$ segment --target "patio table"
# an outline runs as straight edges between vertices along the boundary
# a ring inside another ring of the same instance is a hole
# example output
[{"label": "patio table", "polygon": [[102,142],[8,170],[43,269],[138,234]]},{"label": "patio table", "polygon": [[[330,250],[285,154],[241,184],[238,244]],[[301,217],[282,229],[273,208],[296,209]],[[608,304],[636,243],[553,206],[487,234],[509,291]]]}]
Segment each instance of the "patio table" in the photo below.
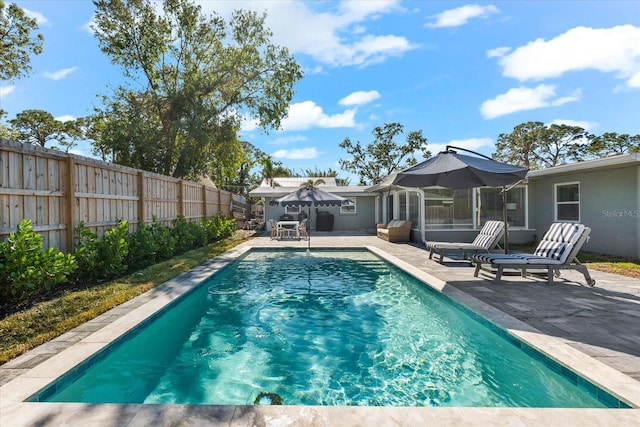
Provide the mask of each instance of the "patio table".
[{"label": "patio table", "polygon": [[278,238],[286,237],[291,238],[295,238],[299,239],[299,221],[277,221],[277,234],[276,234]]}]

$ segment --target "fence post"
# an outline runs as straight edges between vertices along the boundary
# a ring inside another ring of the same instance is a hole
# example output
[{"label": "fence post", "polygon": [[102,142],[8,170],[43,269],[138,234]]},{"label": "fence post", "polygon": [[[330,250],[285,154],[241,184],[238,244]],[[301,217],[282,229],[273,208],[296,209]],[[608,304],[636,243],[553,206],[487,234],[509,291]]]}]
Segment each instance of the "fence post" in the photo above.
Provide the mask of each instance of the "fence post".
[{"label": "fence post", "polygon": [[67,253],[72,253],[74,249],[74,229],[75,207],[76,203],[75,198],[75,164],[74,159],[69,155],[66,160],[67,166],[66,195],[67,210],[66,227],[66,236],[67,240],[66,249]]},{"label": "fence post", "polygon": [[185,188],[184,181],[180,178],[179,185],[179,193],[178,198],[179,196],[178,204],[179,214],[183,217],[185,217],[185,200],[184,202],[185,196]]},{"label": "fence post", "polygon": [[145,203],[146,185],[146,181],[144,171],[140,171],[138,174],[138,227],[145,223],[146,215]]},{"label": "fence post", "polygon": [[221,195],[221,190],[219,189],[217,189],[218,200],[217,207],[217,213],[222,213],[221,204],[222,206]]},{"label": "fence post", "polygon": [[208,217],[207,206],[207,186],[203,184],[202,187],[202,203],[203,211],[202,209],[203,215],[203,219],[205,219]]}]

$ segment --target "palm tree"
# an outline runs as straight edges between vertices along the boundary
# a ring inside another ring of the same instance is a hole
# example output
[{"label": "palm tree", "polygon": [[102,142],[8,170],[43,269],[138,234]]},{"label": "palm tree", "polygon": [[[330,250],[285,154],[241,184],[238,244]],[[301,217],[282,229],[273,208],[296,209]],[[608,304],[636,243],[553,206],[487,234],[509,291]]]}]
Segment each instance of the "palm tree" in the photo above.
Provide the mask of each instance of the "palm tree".
[{"label": "palm tree", "polygon": [[317,179],[315,180],[311,178],[305,182],[300,185],[300,187],[311,187],[315,188],[322,184],[326,184],[327,183],[323,180],[325,179]]}]

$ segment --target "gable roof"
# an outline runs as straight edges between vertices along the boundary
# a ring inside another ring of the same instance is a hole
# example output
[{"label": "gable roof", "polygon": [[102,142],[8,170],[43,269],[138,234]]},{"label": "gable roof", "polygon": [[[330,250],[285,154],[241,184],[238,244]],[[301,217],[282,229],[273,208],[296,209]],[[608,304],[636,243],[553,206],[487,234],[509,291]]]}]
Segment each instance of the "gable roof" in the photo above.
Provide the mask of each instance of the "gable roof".
[{"label": "gable roof", "polygon": [[[319,180],[323,180],[325,184],[320,184],[316,187],[333,187],[338,186],[334,177],[275,177],[272,179],[275,186],[284,187],[299,187],[310,180],[316,181]],[[265,178],[263,179],[259,187],[271,187]]]},{"label": "gable roof", "polygon": [[631,153],[627,154],[617,155],[596,159],[561,165],[535,170],[529,171],[527,178],[532,179],[553,175],[575,172],[584,172],[595,169],[604,168],[612,168],[636,165],[640,166],[640,153]]}]

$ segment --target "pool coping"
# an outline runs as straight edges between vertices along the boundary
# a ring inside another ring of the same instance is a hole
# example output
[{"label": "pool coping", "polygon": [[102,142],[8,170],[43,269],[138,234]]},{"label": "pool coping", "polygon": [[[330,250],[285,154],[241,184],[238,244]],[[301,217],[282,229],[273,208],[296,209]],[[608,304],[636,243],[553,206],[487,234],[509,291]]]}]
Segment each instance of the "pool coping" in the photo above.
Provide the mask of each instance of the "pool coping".
[{"label": "pool coping", "polygon": [[[508,332],[550,358],[578,370],[578,374],[620,399],[632,404],[633,409],[529,408],[469,408],[327,407],[283,406],[279,407],[195,405],[130,405],[24,402],[29,398],[129,331],[210,276],[253,248],[270,248],[264,245],[253,245],[250,240],[169,281],[144,294],[147,301],[123,315],[115,317],[113,321],[0,387],[0,425],[30,425],[44,419],[68,422],[95,420],[111,421],[118,420],[117,424],[142,425],[156,418],[156,425],[169,425],[180,419],[205,420],[235,425],[253,425],[259,420],[269,423],[304,425],[335,425],[336,420],[342,425],[362,425],[368,419],[386,425],[417,425],[425,422],[449,424],[454,420],[463,425],[465,420],[476,425],[500,418],[500,424],[516,423],[525,425],[546,421],[556,424],[562,420],[572,425],[590,425],[599,420],[619,424],[634,424],[640,417],[640,382],[571,347],[562,339],[546,335],[527,324],[481,301],[378,247],[366,245],[352,247],[356,249],[365,248],[415,277],[427,285]],[[339,249],[348,249],[347,244]],[[274,249],[283,247],[274,245]]]}]

